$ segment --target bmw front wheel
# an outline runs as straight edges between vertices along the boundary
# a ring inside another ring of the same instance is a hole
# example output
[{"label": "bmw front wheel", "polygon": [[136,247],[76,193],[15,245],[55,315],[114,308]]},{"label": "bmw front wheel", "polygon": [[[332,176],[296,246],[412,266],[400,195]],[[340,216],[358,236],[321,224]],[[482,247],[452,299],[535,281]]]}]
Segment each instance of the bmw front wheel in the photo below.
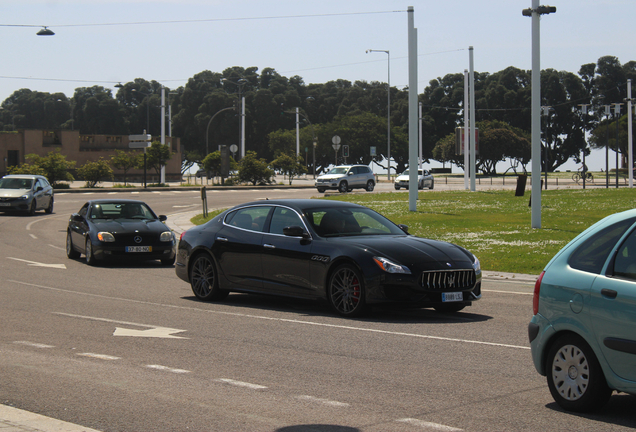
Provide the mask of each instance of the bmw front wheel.
[{"label": "bmw front wheel", "polygon": [[564,334],[552,346],[548,354],[546,369],[548,385],[554,400],[563,408],[570,411],[583,412],[601,408],[610,398],[612,391],[607,384],[601,367],[594,353],[587,343],[580,336],[573,334]]},{"label": "bmw front wheel", "polygon": [[192,290],[196,297],[202,300],[221,300],[229,294],[229,291],[219,289],[217,272],[215,264],[211,256],[205,252],[195,257],[190,269],[190,281]]},{"label": "bmw front wheel", "polygon": [[333,273],[329,279],[328,286],[328,299],[332,308],[340,315],[348,317],[354,317],[362,315],[366,309],[366,302],[362,276],[358,270],[350,265],[346,264],[337,268]]}]

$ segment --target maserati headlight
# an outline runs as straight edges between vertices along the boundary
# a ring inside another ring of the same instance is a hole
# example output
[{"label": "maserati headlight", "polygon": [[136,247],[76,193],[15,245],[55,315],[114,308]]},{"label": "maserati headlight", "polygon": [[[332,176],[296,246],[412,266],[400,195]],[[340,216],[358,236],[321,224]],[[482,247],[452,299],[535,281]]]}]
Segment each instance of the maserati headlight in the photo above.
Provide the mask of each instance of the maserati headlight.
[{"label": "maserati headlight", "polygon": [[160,240],[162,242],[169,242],[174,241],[174,237],[172,232],[170,231],[166,231],[161,233]]},{"label": "maserati headlight", "polygon": [[109,232],[98,232],[97,237],[100,241],[105,242],[114,242],[115,240],[114,236]]},{"label": "maserati headlight", "polygon": [[412,274],[409,268],[405,266],[395,263],[383,257],[373,257],[374,262],[383,270],[389,273]]},{"label": "maserati headlight", "polygon": [[479,272],[481,270],[480,266],[480,262],[476,256],[475,255],[475,260],[473,264],[473,269],[474,267],[475,272]]}]

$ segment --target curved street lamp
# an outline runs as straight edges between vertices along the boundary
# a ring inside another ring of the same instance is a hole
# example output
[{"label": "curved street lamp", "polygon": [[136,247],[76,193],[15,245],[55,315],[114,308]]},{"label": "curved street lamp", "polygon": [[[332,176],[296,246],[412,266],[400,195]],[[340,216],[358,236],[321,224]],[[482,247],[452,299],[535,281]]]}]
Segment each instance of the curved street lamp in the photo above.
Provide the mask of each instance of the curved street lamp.
[{"label": "curved street lamp", "polygon": [[383,52],[387,54],[388,66],[387,94],[388,98],[387,111],[387,149],[388,171],[388,179],[390,183],[391,177],[390,173],[391,169],[391,165],[390,142],[390,90],[391,92],[390,83],[390,54],[389,50],[376,50],[370,49],[365,51],[367,54],[371,52]]},{"label": "curved street lamp", "polygon": [[243,91],[243,87],[248,81],[242,78],[235,82],[226,78],[221,78],[220,83],[227,82],[234,84],[238,86],[238,98],[240,106],[239,109],[239,114],[240,118],[239,125],[239,134],[240,152],[240,156],[242,159],[245,155],[245,103],[244,96],[240,97]]},{"label": "curved street lamp", "polygon": [[[146,104],[147,106],[147,128],[146,133],[150,134],[149,123],[149,102],[148,100]],[[136,89],[133,89],[130,91],[141,94],[148,97],[148,98],[154,94],[155,93],[146,93]]]},{"label": "curved street lamp", "polygon": [[224,111],[230,110],[234,110],[236,108],[232,107],[228,107],[222,109],[218,111],[212,116],[207,125],[206,132],[206,157],[209,153],[209,147],[208,143],[209,133],[209,128],[212,121],[217,115]]}]

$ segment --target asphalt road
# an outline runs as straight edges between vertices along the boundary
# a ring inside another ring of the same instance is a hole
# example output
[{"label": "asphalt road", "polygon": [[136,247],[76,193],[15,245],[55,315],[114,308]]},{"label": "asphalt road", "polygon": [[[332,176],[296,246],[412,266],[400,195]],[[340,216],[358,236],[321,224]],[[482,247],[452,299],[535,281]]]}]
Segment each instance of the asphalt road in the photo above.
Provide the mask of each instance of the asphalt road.
[{"label": "asphalt road", "polygon": [[[197,302],[188,286],[174,275],[174,268],[152,263],[88,267],[84,262],[66,259],[64,247],[67,218],[89,198],[108,197],[141,198],[158,213],[170,216],[201,208],[199,191],[122,193],[57,194],[54,215],[0,217],[0,403],[103,431],[317,431],[334,432],[375,431],[445,431],[630,430],[636,427],[634,396],[615,395],[605,409],[596,414],[576,415],[563,412],[552,400],[545,381],[532,367],[526,328],[531,315],[533,282],[520,280],[484,280],[482,299],[458,315],[441,314],[425,309],[408,310],[376,309],[365,319],[343,319],[333,315],[326,304],[232,293],[222,304]],[[224,207],[253,199],[316,196],[315,190],[288,190],[208,192],[209,208]]]}]

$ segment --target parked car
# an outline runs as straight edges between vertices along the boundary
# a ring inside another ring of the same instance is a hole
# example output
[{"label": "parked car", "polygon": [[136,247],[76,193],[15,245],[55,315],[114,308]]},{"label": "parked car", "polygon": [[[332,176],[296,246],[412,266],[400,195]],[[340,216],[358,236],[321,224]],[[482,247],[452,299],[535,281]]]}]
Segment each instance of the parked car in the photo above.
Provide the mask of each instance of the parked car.
[{"label": "parked car", "polygon": [[30,175],[6,175],[0,179],[0,212],[25,212],[33,216],[37,210],[43,210],[48,214],[53,213],[54,199],[54,192],[53,188],[45,177],[40,175]]},{"label": "parked car", "polygon": [[[427,187],[432,190],[434,186],[434,177],[426,170],[418,169],[418,189],[423,189]],[[394,186],[396,190],[400,190],[400,188],[409,188],[409,171],[408,169],[395,178]]]},{"label": "parked car", "polygon": [[335,312],[343,316],[357,316],[363,314],[369,305],[383,303],[399,304],[411,307],[431,307],[441,312],[457,312],[481,298],[481,272],[479,260],[470,252],[453,244],[409,235],[405,225],[397,225],[378,213],[364,206],[340,201],[310,200],[270,200],[242,204],[224,212],[207,223],[183,232],[179,242],[175,269],[177,276],[190,284],[195,296],[203,300],[222,300],[231,292],[258,293],[309,299],[326,299]]},{"label": "parked car", "polygon": [[318,177],[315,182],[315,186],[320,194],[329,189],[335,189],[342,193],[350,191],[355,188],[360,188],[373,192],[376,182],[375,176],[369,167],[365,165],[343,165],[334,167],[328,172]]},{"label": "parked car", "polygon": [[163,215],[157,216],[145,202],[134,200],[106,200],[91,200],[84,204],[78,212],[71,215],[68,224],[66,242],[66,252],[69,259],[77,259],[84,253],[87,264],[95,265],[104,260],[111,259],[134,260],[160,260],[163,265],[173,265],[176,253],[176,239],[173,233],[164,223],[168,218]]},{"label": "parked car", "polygon": [[566,410],[584,412],[602,407],[609,399],[614,390],[636,395],[636,210],[630,210],[607,217],[580,234],[553,257],[537,280],[534,291],[533,316],[528,329],[534,366],[541,375],[547,376],[547,383],[554,400]]}]

